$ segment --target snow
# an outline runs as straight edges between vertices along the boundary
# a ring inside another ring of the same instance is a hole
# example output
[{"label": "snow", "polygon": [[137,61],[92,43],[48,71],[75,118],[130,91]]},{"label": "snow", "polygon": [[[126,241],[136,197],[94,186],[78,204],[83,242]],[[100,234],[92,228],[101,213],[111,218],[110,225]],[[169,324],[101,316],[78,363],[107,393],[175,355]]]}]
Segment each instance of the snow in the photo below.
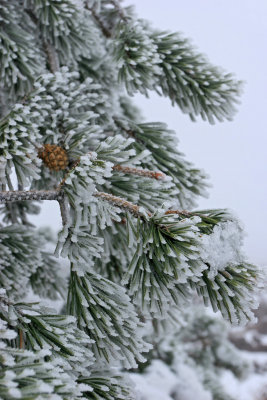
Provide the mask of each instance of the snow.
[{"label": "snow", "polygon": [[222,382],[226,390],[231,395],[237,400],[261,400],[260,394],[263,394],[264,386],[267,385],[267,374],[261,375],[253,374],[247,378],[244,382],[240,382],[240,381],[236,379],[230,371],[225,371],[225,372],[222,378]]},{"label": "snow", "polygon": [[183,369],[179,369],[179,376],[175,375],[166,364],[159,360],[154,360],[146,373],[142,375],[140,374],[130,374],[130,376],[136,385],[135,390],[137,390],[140,400],[171,400],[175,399],[190,400],[212,400],[210,393],[203,388],[194,370],[187,366],[183,366]]},{"label": "snow", "polygon": [[208,262],[210,264],[210,268],[209,277],[212,278],[217,275],[219,270],[224,270],[227,265],[232,264],[237,264],[241,263],[244,257],[241,247],[243,243],[243,233],[237,221],[229,221],[216,225],[214,228],[212,234],[208,235],[203,235],[201,239],[202,245],[201,256],[204,262]]},{"label": "snow", "polygon": [[133,380],[136,386],[135,389],[138,392],[140,400],[171,400],[169,394],[171,390],[177,382],[177,378],[164,363],[158,360],[155,360],[147,373],[142,375],[140,374],[130,374],[131,379]]},{"label": "snow", "polygon": [[[168,365],[159,360],[154,360],[145,373],[141,374],[136,374],[132,373],[128,374],[135,384],[135,389],[138,393],[138,400],[196,400],[212,400],[211,394],[204,389],[197,376],[195,371],[188,366],[184,365],[180,367],[177,374],[171,371]],[[256,362],[265,368],[265,372],[260,374],[252,373],[243,380],[238,380],[230,371],[226,370],[221,377],[221,382],[226,392],[236,400],[263,400],[262,396],[267,394],[267,353],[251,353],[243,352],[246,359]]]}]

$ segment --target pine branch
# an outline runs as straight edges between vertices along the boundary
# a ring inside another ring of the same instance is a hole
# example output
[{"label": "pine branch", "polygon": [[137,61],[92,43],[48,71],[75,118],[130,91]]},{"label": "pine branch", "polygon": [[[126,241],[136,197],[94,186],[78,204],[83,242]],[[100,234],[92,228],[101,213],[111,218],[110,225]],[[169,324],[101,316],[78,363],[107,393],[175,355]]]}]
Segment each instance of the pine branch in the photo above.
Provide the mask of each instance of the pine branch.
[{"label": "pine branch", "polygon": [[124,199],[117,196],[115,196],[111,194],[103,192],[98,192],[94,194],[94,196],[102,199],[127,211],[128,211],[136,217],[144,217],[145,214],[150,215],[151,215],[151,213],[144,210],[144,208],[134,204]]},{"label": "pine branch", "polygon": [[[58,189],[53,190],[11,191],[0,191],[0,203],[7,203],[16,201],[47,200],[54,200],[59,201],[63,225],[66,225],[68,221],[68,209],[67,200],[63,191],[64,181],[62,181]],[[199,227],[202,233],[208,233],[213,226],[229,217],[225,210],[207,210],[194,212],[190,212],[185,210],[167,210],[164,215],[176,214],[186,218],[197,217],[201,218],[201,223],[199,223]],[[93,195],[94,197],[99,198],[116,206],[129,212],[134,216],[144,218],[145,215],[151,217],[153,214],[144,208],[122,198],[109,193],[96,191]]]},{"label": "pine branch", "polygon": [[[148,170],[141,168],[136,168],[117,164],[112,167],[112,170],[122,173],[136,175],[158,180],[164,180],[166,176],[165,174],[160,171],[156,171]],[[67,178],[69,174],[73,169],[79,165],[79,160],[75,160],[77,161],[74,161],[70,170],[66,175],[61,182],[59,186],[62,187]]]},{"label": "pine branch", "polygon": [[[62,193],[62,198],[57,199],[60,207],[61,216],[63,225],[66,225],[68,223],[69,217],[68,205],[66,197],[64,194],[64,192],[60,192],[58,193]],[[58,196],[60,197],[60,195]]]},{"label": "pine branch", "polygon": [[[27,215],[24,208],[19,208],[19,213],[21,220],[22,224],[25,225],[30,225],[30,224],[27,218]],[[23,191],[23,186],[22,184],[18,184],[18,190]],[[10,190],[14,190],[12,185],[11,188],[9,185]]]},{"label": "pine branch", "polygon": [[202,170],[195,168],[194,165],[186,161],[183,154],[177,148],[178,143],[177,136],[174,131],[168,129],[167,125],[160,123],[154,123],[136,124],[132,121],[128,120],[119,119],[115,117],[113,119],[120,132],[135,140],[135,147],[139,150],[148,150],[150,153],[148,160],[143,163],[143,168],[159,170],[167,175],[172,177],[172,181],[177,191],[175,197],[180,204],[178,208],[183,208],[187,209],[195,207],[195,199],[197,195],[206,196],[206,188],[207,186],[206,177]]},{"label": "pine branch", "polygon": [[178,210],[169,210],[165,212],[165,215],[173,214],[177,214],[177,215],[189,217],[199,215],[196,213],[189,212],[185,210],[180,211]]},{"label": "pine branch", "polygon": [[159,171],[152,171],[139,168],[138,169],[136,168],[124,166],[118,164],[118,165],[113,166],[112,170],[126,174],[131,174],[141,176],[158,180],[161,180],[165,178],[165,174]]},{"label": "pine branch", "polygon": [[24,348],[24,344],[23,333],[22,329],[19,329],[19,348],[22,349]]},{"label": "pine branch", "polygon": [[69,315],[57,314],[53,310],[44,308],[37,303],[14,302],[9,300],[4,293],[0,293],[0,318],[12,326],[14,330],[18,332],[17,348],[21,349],[40,350],[45,347],[58,357],[62,357],[69,365],[73,371],[81,371],[81,366],[88,367],[93,363],[94,359],[93,355],[87,347],[91,342],[89,338],[82,331],[77,328],[75,319]]},{"label": "pine branch", "polygon": [[60,200],[63,198],[63,194],[59,190],[55,189],[57,190],[33,190],[29,191],[25,190],[19,191],[4,191],[0,192],[0,203],[4,203],[16,201],[38,200]]},{"label": "pine branch", "polygon": [[[18,222],[17,218],[16,213],[13,212],[13,205],[9,203],[10,204],[6,204],[6,207],[9,213],[12,224],[16,224]],[[7,180],[8,186],[10,190],[13,190],[13,186],[9,175],[7,175]],[[5,189],[6,185],[4,184],[1,185],[2,189]]]},{"label": "pine branch", "polygon": [[[59,70],[60,65],[59,64],[59,59],[56,51],[55,48],[49,40],[42,39],[42,43],[43,47],[45,53],[47,57],[47,61],[51,72],[54,73]],[[37,27],[38,24],[38,19],[34,13],[31,9],[25,9],[26,12]]]},{"label": "pine branch", "polygon": [[[0,203],[3,203],[16,201],[39,200],[56,200],[60,202],[60,205],[64,203],[64,193],[58,189],[53,190],[43,190],[21,191],[6,191],[0,192]],[[98,197],[115,205],[129,211],[133,214],[137,216],[145,215],[140,211],[140,207],[126,200],[108,193],[102,192],[96,192],[93,196]],[[65,206],[61,206],[62,219],[67,222],[67,217],[66,204],[63,205]]]},{"label": "pine branch", "polygon": [[90,7],[89,6],[87,2],[85,4],[86,9],[91,12],[92,15],[97,24],[100,28],[102,31],[102,32],[106,38],[110,38],[112,37],[112,33],[107,29],[100,17],[95,11],[94,8]]},{"label": "pine branch", "polygon": [[8,209],[9,215],[10,215],[12,224],[16,224],[18,222],[16,217],[15,212],[14,214],[12,207],[13,209],[12,203],[11,205],[10,203],[6,205],[7,209]]},{"label": "pine branch", "polygon": [[124,10],[121,6],[118,0],[110,0],[110,3],[113,5],[121,19],[126,22],[127,22],[127,16]]},{"label": "pine branch", "polygon": [[48,41],[43,41],[43,46],[46,54],[49,67],[51,72],[54,73],[59,70],[60,65],[59,64],[59,59],[56,51],[54,46]]},{"label": "pine branch", "polygon": [[[65,197],[62,190],[57,189],[55,190],[49,190],[17,191],[6,191],[0,192],[0,203],[4,203],[16,201],[39,200],[56,200],[59,202],[63,224],[64,226],[68,220],[68,216]],[[132,203],[124,199],[105,192],[97,192],[93,195],[130,212],[137,217],[144,216],[145,212],[141,211],[139,206]]]}]

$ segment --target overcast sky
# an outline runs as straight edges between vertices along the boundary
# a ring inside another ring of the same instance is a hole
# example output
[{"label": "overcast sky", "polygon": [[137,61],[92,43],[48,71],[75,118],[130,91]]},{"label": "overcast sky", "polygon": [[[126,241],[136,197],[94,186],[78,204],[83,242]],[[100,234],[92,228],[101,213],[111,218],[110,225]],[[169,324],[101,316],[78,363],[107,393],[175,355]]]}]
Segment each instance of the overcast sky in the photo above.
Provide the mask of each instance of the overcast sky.
[{"label": "overcast sky", "polygon": [[[137,95],[136,101],[141,108],[146,119],[152,121],[163,121],[176,131],[180,139],[180,148],[196,166],[204,169],[209,174],[212,185],[209,199],[200,199],[199,204],[200,208],[209,208],[226,207],[234,210],[244,223],[247,234],[245,241],[245,250],[250,260],[261,265],[267,265],[267,172],[266,152],[267,142],[266,136],[267,116],[266,100],[267,94],[267,53],[266,48],[267,26],[267,0],[189,0],[185,1],[173,0],[125,0],[124,4],[134,4],[140,17],[150,20],[156,27],[172,31],[181,31],[188,37],[192,38],[194,43],[213,63],[223,67],[230,72],[234,72],[238,78],[247,81],[239,110],[233,122],[218,123],[214,127],[200,120],[193,124],[186,115],[182,114],[178,108],[172,108],[169,101],[152,94],[149,100]],[[50,214],[52,203],[47,201],[38,223],[49,223],[47,215],[53,215],[54,223],[61,224],[57,204],[53,205],[54,214]]]}]

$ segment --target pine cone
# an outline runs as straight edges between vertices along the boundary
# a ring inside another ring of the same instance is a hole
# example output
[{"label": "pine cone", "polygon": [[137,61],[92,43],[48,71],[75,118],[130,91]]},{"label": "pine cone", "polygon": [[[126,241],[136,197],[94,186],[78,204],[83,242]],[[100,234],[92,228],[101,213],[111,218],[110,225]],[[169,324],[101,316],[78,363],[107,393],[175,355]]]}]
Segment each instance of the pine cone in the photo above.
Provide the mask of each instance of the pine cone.
[{"label": "pine cone", "polygon": [[52,144],[44,144],[43,147],[38,150],[38,157],[42,159],[45,165],[51,170],[56,171],[63,170],[67,167],[68,163],[68,157],[66,151],[66,150],[59,146]]}]

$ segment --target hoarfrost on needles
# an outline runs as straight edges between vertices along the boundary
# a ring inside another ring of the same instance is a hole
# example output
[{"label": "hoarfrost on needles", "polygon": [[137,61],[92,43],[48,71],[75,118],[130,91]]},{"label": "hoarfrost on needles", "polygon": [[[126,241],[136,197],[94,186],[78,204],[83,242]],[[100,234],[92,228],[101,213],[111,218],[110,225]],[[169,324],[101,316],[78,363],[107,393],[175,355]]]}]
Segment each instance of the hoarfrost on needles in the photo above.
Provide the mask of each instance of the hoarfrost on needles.
[{"label": "hoarfrost on needles", "polygon": [[244,259],[244,255],[241,249],[243,242],[243,237],[244,235],[239,225],[236,221],[227,221],[219,224],[214,227],[212,234],[208,235],[203,235],[200,239],[201,243],[200,250],[200,255],[203,261],[209,263],[210,266],[209,277],[212,278],[216,276],[218,271],[224,270],[227,265],[241,263]]}]

